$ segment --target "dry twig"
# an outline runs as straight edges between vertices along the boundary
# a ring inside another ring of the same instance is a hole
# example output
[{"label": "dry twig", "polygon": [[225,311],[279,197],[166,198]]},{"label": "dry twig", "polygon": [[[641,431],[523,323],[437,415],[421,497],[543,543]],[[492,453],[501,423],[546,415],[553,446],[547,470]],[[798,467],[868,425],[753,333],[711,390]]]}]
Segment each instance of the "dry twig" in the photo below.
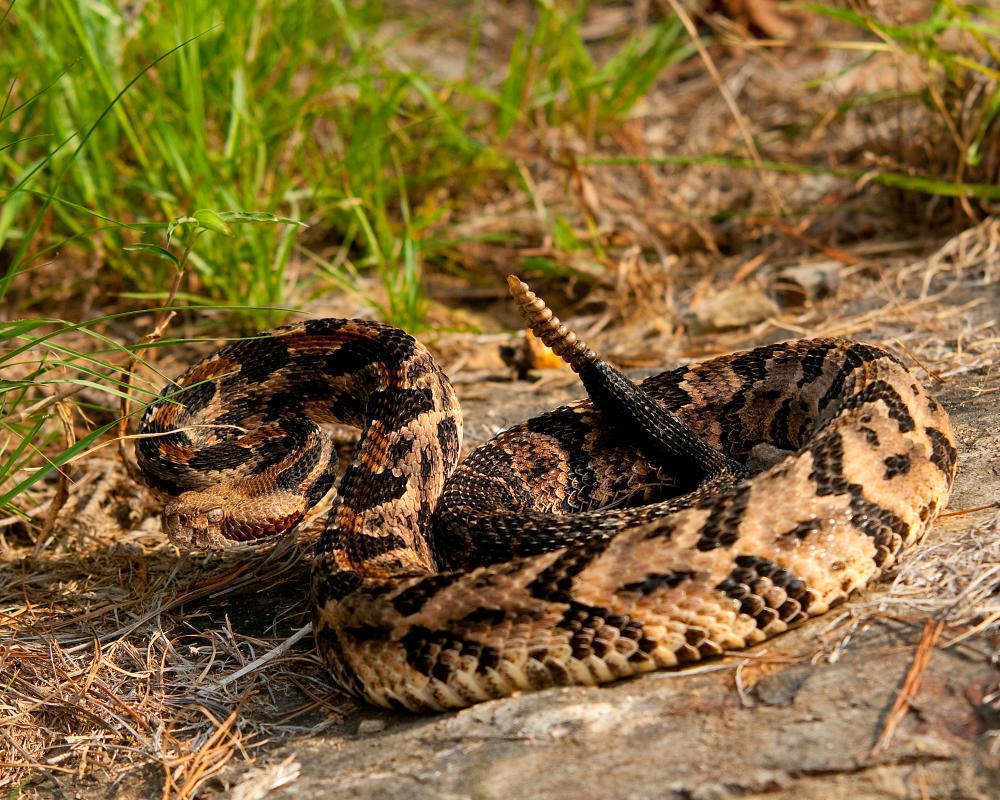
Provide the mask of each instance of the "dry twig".
[{"label": "dry twig", "polygon": [[925,624],[922,636],[916,649],[910,669],[888,715],[883,729],[869,755],[871,759],[888,748],[896,729],[913,703],[918,693],[923,675],[935,646],[944,628],[944,622],[928,620]]}]

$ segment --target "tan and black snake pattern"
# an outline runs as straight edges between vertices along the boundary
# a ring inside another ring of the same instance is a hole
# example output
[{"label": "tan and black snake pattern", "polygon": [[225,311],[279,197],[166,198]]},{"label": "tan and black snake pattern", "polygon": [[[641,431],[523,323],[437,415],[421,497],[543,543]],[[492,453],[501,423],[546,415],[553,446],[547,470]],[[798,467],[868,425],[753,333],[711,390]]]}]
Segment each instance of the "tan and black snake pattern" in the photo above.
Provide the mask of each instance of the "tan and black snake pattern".
[{"label": "tan and black snake pattern", "polygon": [[[827,338],[771,345],[658,374],[637,388],[576,340],[523,284],[512,278],[511,288],[531,326],[573,364],[593,399],[565,406],[507,430],[472,452],[458,467],[463,422],[453,387],[422,345],[400,330],[373,321],[314,319],[225,346],[166,387],[143,419],[137,457],[150,485],[171,496],[164,510],[164,530],[179,545],[216,548],[289,530],[334,484],[335,452],[322,424],[335,421],[359,426],[363,432],[316,547],[311,583],[315,638],[338,686],[382,706],[415,710],[448,709],[543,686],[598,683],[693,661],[756,643],[841,601],[891,564],[903,547],[919,539],[948,499],[957,458],[947,414],[893,355],[869,344]],[[754,476],[740,464],[759,442],[795,452]]]}]

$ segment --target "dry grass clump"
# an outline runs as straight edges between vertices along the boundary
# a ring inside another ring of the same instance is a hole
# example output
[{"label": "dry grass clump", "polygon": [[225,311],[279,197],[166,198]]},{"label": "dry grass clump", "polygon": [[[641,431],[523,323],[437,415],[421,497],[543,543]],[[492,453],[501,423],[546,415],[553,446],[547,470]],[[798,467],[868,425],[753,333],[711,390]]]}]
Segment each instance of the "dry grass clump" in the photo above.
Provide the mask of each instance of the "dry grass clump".
[{"label": "dry grass clump", "polygon": [[962,631],[944,641],[944,646],[951,646],[982,635],[984,641],[1000,636],[1000,513],[995,513],[990,519],[965,531],[961,535],[945,537],[921,544],[912,550],[910,557],[903,560],[889,589],[874,602],[878,611],[901,618],[936,619]]},{"label": "dry grass clump", "polygon": [[[190,797],[234,757],[250,758],[260,746],[325,727],[338,719],[340,708],[329,699],[326,679],[310,654],[305,599],[308,566],[303,563],[304,546],[298,540],[209,556],[181,555],[158,534],[157,518],[138,508],[139,524],[123,528],[116,518],[123,505],[139,502],[117,463],[95,460],[90,469],[114,485],[98,503],[89,504],[93,483],[82,477],[53,535],[34,544],[7,533],[0,541],[4,565],[0,574],[0,788],[17,796],[19,787],[85,789],[92,774],[103,773],[106,786],[117,787],[128,796]],[[245,625],[247,614],[264,622]],[[134,785],[137,767],[143,786]]]}]

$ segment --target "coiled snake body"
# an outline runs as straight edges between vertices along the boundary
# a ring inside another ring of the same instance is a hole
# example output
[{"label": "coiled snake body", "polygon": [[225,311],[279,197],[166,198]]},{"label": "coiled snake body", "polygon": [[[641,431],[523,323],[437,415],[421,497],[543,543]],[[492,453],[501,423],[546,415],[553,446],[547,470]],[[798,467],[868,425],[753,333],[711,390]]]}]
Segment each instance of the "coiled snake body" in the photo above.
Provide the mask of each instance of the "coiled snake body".
[{"label": "coiled snake body", "polygon": [[[873,345],[829,338],[772,345],[662,373],[635,387],[576,340],[523,284],[512,278],[511,288],[531,326],[578,370],[592,397],[512,427],[477,449],[457,468],[463,421],[453,388],[423,346],[404,332],[376,322],[328,319],[306,321],[228,345],[169,384],[143,417],[137,457],[149,484],[172,497],[164,509],[164,528],[174,541],[185,546],[220,547],[289,530],[334,482],[335,452],[321,424],[335,421],[357,425],[363,431],[316,549],[310,585],[316,642],[339,687],[378,705],[415,710],[448,709],[548,685],[595,684],[716,655],[761,641],[829,608],[885,570],[903,547],[919,539],[948,499],[957,458],[947,414],[894,357]],[[796,451],[754,476],[739,463],[758,442]]]}]

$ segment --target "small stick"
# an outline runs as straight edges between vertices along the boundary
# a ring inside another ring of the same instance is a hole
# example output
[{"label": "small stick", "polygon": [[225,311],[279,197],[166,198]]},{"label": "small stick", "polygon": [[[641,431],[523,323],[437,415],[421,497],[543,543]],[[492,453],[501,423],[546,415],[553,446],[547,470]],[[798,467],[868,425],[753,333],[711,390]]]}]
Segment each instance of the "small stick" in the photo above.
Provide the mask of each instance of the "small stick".
[{"label": "small stick", "polygon": [[935,371],[926,366],[908,346],[898,338],[894,338],[895,343],[906,352],[906,353],[921,369],[939,385],[944,384],[945,380]]},{"label": "small stick", "polygon": [[873,758],[888,747],[898,725],[906,715],[919,690],[923,675],[935,646],[944,628],[944,623],[940,621],[926,620],[920,640],[915,651],[911,665],[903,684],[889,713],[882,731],[875,744],[869,752],[869,758]]},{"label": "small stick", "polygon": [[[47,510],[42,528],[43,534],[48,535],[53,531],[59,514],[69,497],[70,464],[66,464],[56,469],[58,477],[55,493]],[[56,411],[63,428],[67,450],[75,444],[76,440],[72,419],[72,413],[64,403],[56,403]],[[35,556],[40,555],[36,549]]]},{"label": "small stick", "polygon": [[685,28],[706,69],[730,112],[739,130],[741,136],[772,203],[774,211],[782,215],[787,214],[787,208],[775,189],[771,177],[763,169],[762,160],[746,117],[740,110],[732,94],[726,86],[713,60],[701,41],[696,28],[690,16],[678,0],[661,0],[661,5],[670,7]]},{"label": "small stick", "polygon": [[312,631],[312,622],[307,624],[263,655],[231,674],[223,678],[210,688],[215,691],[224,687],[255,670],[284,653],[305,636]]},{"label": "small stick", "polygon": [[993,501],[995,502],[968,508],[945,512],[938,515],[941,518],[956,516],[961,516],[980,511],[996,508],[1000,508],[1000,501]]},{"label": "small stick", "polygon": [[[852,266],[864,263],[864,259],[855,256],[842,249],[827,245],[806,233],[807,228],[800,225],[794,228],[778,222],[775,227],[787,237],[797,240],[839,262],[846,265]],[[811,223],[813,218],[808,218]]]}]

